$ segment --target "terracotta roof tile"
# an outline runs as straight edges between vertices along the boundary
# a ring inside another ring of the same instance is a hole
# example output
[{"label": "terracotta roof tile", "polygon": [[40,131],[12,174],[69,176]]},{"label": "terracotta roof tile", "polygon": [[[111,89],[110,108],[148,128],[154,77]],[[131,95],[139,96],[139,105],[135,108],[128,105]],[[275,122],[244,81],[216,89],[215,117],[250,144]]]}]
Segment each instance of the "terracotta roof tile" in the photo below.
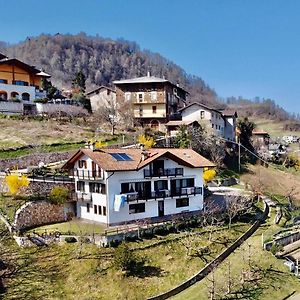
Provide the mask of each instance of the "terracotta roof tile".
[{"label": "terracotta roof tile", "polygon": [[[63,168],[72,168],[75,162],[84,154],[91,158],[93,161],[103,169],[107,171],[127,171],[138,170],[144,167],[156,159],[163,156],[171,159],[177,162],[182,165],[193,168],[210,167],[216,166],[211,162],[193,150],[191,149],[158,148],[155,148],[144,151],[147,155],[143,161],[142,156],[142,149],[126,149],[122,148],[116,149],[109,149],[93,150],[84,148],[77,151],[66,163]],[[124,153],[128,155],[132,160],[126,161],[117,161],[111,154],[114,153]]]}]

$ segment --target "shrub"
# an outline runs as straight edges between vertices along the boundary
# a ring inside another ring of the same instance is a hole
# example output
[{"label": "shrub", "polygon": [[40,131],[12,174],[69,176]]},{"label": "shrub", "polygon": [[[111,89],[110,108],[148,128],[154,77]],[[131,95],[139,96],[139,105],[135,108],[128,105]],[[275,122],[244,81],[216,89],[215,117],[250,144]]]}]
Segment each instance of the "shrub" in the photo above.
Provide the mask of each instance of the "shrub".
[{"label": "shrub", "polygon": [[274,255],[276,255],[276,253],[281,251],[283,250],[283,246],[276,243],[273,243],[270,249],[270,252]]},{"label": "shrub", "polygon": [[154,138],[146,135],[140,135],[138,138],[138,142],[143,145],[144,145],[146,149],[152,148],[156,143],[154,140]]},{"label": "shrub", "polygon": [[69,192],[69,191],[67,188],[59,186],[54,186],[56,187],[53,187],[49,195],[49,199],[51,203],[56,204],[61,204],[65,203],[68,198]]},{"label": "shrub", "polygon": [[120,245],[120,241],[117,240],[113,240],[109,242],[109,246],[112,247],[118,247]]},{"label": "shrub", "polygon": [[77,241],[78,240],[74,237],[66,237],[65,240],[65,242],[70,243],[76,243]]},{"label": "shrub", "polygon": [[168,233],[168,232],[165,226],[158,226],[160,227],[155,227],[153,230],[153,234],[156,235],[161,235],[161,236],[169,234]]},{"label": "shrub", "polygon": [[206,183],[211,181],[216,175],[216,171],[213,169],[209,169],[205,170],[203,174],[203,178],[205,182]]},{"label": "shrub", "polygon": [[84,243],[87,244],[91,243],[91,242],[90,238],[86,237],[80,237],[79,240],[80,243]]},{"label": "shrub", "polygon": [[174,225],[170,224],[169,223],[166,227],[167,231],[170,233],[176,233],[177,231]]},{"label": "shrub", "polygon": [[141,237],[145,238],[146,239],[150,239],[154,237],[154,235],[152,229],[146,229],[141,232]]},{"label": "shrub", "polygon": [[175,227],[177,231],[181,231],[185,229],[187,227],[186,224],[187,223],[181,222],[179,224],[178,222],[175,226]]},{"label": "shrub", "polygon": [[20,176],[16,174],[10,174],[5,177],[5,181],[7,186],[9,190],[12,195],[16,195],[20,192],[22,188],[26,188],[29,184],[29,182],[28,178],[24,175]]},{"label": "shrub", "polygon": [[126,273],[126,275],[131,274],[136,274],[140,272],[143,267],[144,263],[144,261],[134,254],[132,250],[130,250],[127,244],[128,243],[122,242],[117,248],[115,251],[113,260],[113,264],[116,269],[127,272]]}]

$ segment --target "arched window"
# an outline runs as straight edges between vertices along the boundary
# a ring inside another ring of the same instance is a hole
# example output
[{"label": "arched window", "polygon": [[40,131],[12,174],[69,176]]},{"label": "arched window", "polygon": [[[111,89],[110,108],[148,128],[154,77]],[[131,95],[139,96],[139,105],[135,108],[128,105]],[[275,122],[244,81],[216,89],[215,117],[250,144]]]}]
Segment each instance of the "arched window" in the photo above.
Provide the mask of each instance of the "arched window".
[{"label": "arched window", "polygon": [[26,93],[23,93],[22,96],[22,100],[27,101],[31,100],[30,99],[30,94]]},{"label": "arched window", "polygon": [[8,96],[6,91],[0,91],[0,100],[7,100]]},{"label": "arched window", "polygon": [[150,124],[150,127],[154,129],[154,130],[158,130],[159,128],[159,122],[156,120],[152,120]]},{"label": "arched window", "polygon": [[16,92],[11,92],[11,99],[19,99],[19,94]]}]

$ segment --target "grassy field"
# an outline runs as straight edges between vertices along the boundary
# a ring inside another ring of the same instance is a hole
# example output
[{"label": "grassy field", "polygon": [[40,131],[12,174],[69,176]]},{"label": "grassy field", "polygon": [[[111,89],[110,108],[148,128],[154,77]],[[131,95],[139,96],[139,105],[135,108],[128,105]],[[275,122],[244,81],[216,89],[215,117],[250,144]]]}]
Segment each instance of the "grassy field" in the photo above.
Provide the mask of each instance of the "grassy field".
[{"label": "grassy field", "polygon": [[45,233],[43,232],[51,233],[57,231],[58,231],[62,234],[67,234],[82,235],[94,233],[96,234],[103,233],[106,228],[105,226],[100,224],[96,222],[95,223],[82,220],[78,219],[73,219],[73,220],[66,222],[48,225],[42,226],[31,230],[28,232]]},{"label": "grassy field", "polygon": [[290,194],[296,202],[297,206],[300,206],[300,171],[292,170],[281,171],[272,167],[267,168],[257,165],[249,165],[248,168],[249,168],[248,173],[243,174],[241,177],[241,181],[249,184],[258,190],[264,193],[281,195],[286,196]]},{"label": "grassy field", "polygon": [[284,121],[280,121],[282,122],[271,120],[266,119],[252,118],[251,116],[250,120],[254,122],[257,126],[256,128],[259,129],[267,131],[270,134],[271,138],[281,137],[287,135],[295,135],[300,136],[300,132],[288,131],[284,130],[284,125],[288,122]]},{"label": "grassy field", "polygon": [[21,200],[15,199],[13,197],[0,194],[0,211],[3,216],[11,223],[13,222],[15,213],[17,210],[19,208],[24,204],[27,202],[25,200]]},{"label": "grassy field", "polygon": [[91,128],[87,126],[81,126],[71,123],[62,124],[54,120],[44,120],[42,121],[26,120],[0,119],[0,125],[1,129],[0,136],[0,148],[4,149],[10,147],[28,145],[42,145],[60,142],[76,142],[90,139],[94,136],[95,128]]},{"label": "grassy field", "polygon": [[[171,234],[167,236],[159,236],[152,239],[128,243],[130,248],[134,249],[134,253],[146,261],[141,273],[137,273],[133,276],[126,276],[121,272],[113,268],[112,263],[113,248],[98,248],[90,244],[67,244],[59,246],[52,246],[45,248],[18,249],[20,255],[28,258],[27,264],[23,267],[22,272],[16,274],[13,279],[7,282],[7,292],[3,295],[3,299],[121,299],[143,299],[174,287],[194,274],[245,231],[251,224],[237,223],[229,231],[227,226],[212,228],[211,239],[209,239],[210,233],[207,229],[196,229],[193,236],[189,233]],[[187,252],[187,246],[201,247],[207,246],[208,250],[205,254],[199,255]],[[22,265],[26,262],[22,259]]]},{"label": "grassy field", "polygon": [[[211,294],[213,275],[215,282],[216,299],[246,299],[269,300],[282,299],[295,291],[300,294],[300,286],[297,278],[289,272],[288,268],[284,266],[283,261],[276,258],[269,252],[262,250],[262,234],[265,239],[271,236],[282,228],[273,224],[274,213],[267,223],[260,227],[256,233],[251,237],[226,260],[211,274],[207,278],[174,297],[171,299],[178,300],[184,300],[209,299]],[[225,296],[228,291],[228,278],[231,278],[230,293]]]}]

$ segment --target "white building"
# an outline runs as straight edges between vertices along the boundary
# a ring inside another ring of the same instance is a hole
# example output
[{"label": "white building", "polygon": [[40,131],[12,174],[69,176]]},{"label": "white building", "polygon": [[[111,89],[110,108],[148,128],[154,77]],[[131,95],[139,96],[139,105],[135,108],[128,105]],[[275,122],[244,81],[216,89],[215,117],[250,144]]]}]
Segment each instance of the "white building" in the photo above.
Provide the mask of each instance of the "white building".
[{"label": "white building", "polygon": [[75,179],[77,199],[77,217],[103,223],[109,225],[175,214],[203,210],[203,167],[215,167],[212,163],[191,149],[178,149],[158,148],[145,151],[138,149],[121,149],[104,149],[98,150],[82,149],[73,155],[64,166]]},{"label": "white building", "polygon": [[197,102],[195,102],[190,104],[179,110],[181,114],[182,118],[182,123],[184,124],[193,122],[197,121],[199,124],[203,123],[210,127],[217,135],[222,137],[228,140],[235,141],[236,129],[236,120],[237,116],[236,112],[225,110],[223,111],[212,108]]}]

